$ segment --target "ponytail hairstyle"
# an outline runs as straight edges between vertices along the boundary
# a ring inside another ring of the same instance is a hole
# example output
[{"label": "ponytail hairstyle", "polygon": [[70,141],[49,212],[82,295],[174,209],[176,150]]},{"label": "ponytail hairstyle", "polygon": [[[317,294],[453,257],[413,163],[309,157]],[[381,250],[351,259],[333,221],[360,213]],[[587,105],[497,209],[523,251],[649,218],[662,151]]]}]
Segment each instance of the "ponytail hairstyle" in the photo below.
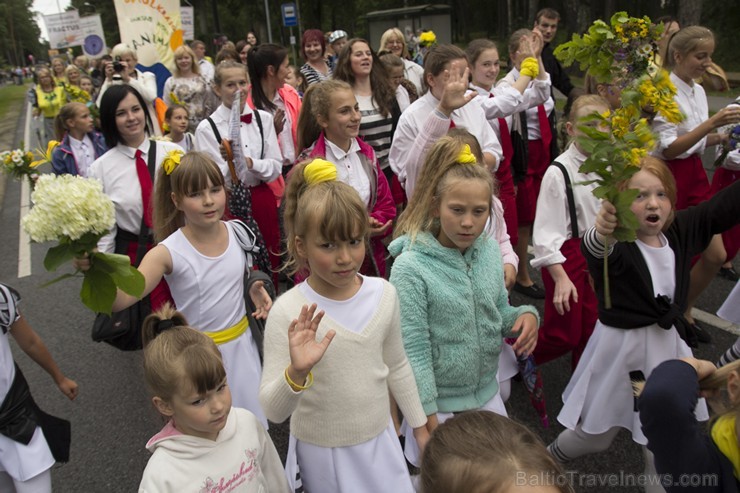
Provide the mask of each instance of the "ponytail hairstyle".
[{"label": "ponytail hairstyle", "polygon": [[351,66],[351,58],[354,45],[358,43],[365,43],[371,53],[372,65],[370,76],[370,82],[373,100],[377,106],[380,114],[386,117],[390,115],[395,99],[395,91],[391,83],[388,72],[376,53],[370,46],[369,42],[364,39],[358,38],[352,38],[341,51],[334,70],[334,79],[344,81],[352,86],[356,83],[355,75]]},{"label": "ponytail hairstyle", "polygon": [[[460,159],[463,151],[468,144],[465,139],[457,135],[448,135],[438,140],[432,147],[427,154],[414,192],[405,211],[401,214],[394,232],[394,239],[406,234],[414,241],[420,232],[430,232],[435,236],[439,233],[440,223],[434,212],[439,209],[440,201],[446,191],[457,181],[467,179],[478,180],[488,184],[490,190],[489,211],[493,204],[494,183],[491,174],[481,163],[481,155],[479,151],[475,164],[461,164]],[[470,151],[475,156],[474,146],[470,146]]]},{"label": "ponytail hairstyle", "polygon": [[168,175],[166,165],[160,166],[156,181],[153,199],[153,215],[154,235],[158,243],[176,231],[185,224],[184,213],[176,207],[175,201],[180,201],[188,194],[202,190],[211,186],[225,186],[223,175],[216,164],[206,153],[191,151],[181,157],[180,161]]},{"label": "ponytail hairstyle", "polygon": [[685,56],[697,50],[700,44],[709,40],[714,41],[714,36],[711,30],[702,26],[690,26],[681,29],[673,34],[670,38],[667,45],[667,55],[663,60],[663,68],[670,70],[674,68],[676,64],[675,56],[678,54]]},{"label": "ponytail hairstyle", "polygon": [[72,102],[64,105],[54,120],[54,127],[56,140],[61,141],[69,130],[66,122],[68,120],[76,118],[80,111],[84,111],[88,108],[85,104],[78,102]]},{"label": "ponytail hairstyle", "polygon": [[170,403],[179,388],[189,385],[199,394],[203,394],[218,387],[226,377],[221,354],[214,342],[205,334],[189,326],[184,316],[167,303],[159,310],[151,314],[144,320],[142,328],[144,379],[150,394]]},{"label": "ponytail hairstyle", "polygon": [[251,89],[253,103],[255,108],[267,111],[271,113],[275,111],[277,107],[267,96],[261,84],[262,80],[268,77],[268,68],[272,66],[276,74],[288,55],[288,50],[281,46],[274,44],[263,44],[251,48],[247,56],[247,66],[249,78],[252,82]]},{"label": "ponytail hairstyle", "polygon": [[318,122],[319,115],[327,120],[331,107],[333,94],[340,90],[347,90],[351,92],[352,88],[347,82],[331,79],[316,83],[311,85],[304,95],[297,125],[297,150],[301,151],[307,148],[317,140],[321,133],[322,129]]},{"label": "ponytail hairstyle", "polygon": [[[306,267],[308,262],[297,253],[296,237],[305,238],[309,232],[329,241],[345,241],[362,238],[366,244],[369,240],[369,218],[366,206],[355,189],[349,185],[336,180],[336,166],[321,159],[302,162],[295,166],[289,175],[283,200],[284,207],[283,214],[286,237],[287,259],[282,269],[292,274]],[[321,175],[318,179],[313,175]]]},{"label": "ponytail hairstyle", "polygon": [[446,45],[442,44],[433,46],[424,57],[423,88],[425,94],[429,89],[427,80],[429,75],[437,76],[443,72],[448,63],[458,59],[467,60],[465,53],[458,47],[454,45]]},{"label": "ponytail hairstyle", "polygon": [[422,455],[420,482],[422,493],[482,493],[508,491],[523,472],[528,477],[552,479],[553,488],[562,493],[573,493],[567,477],[558,463],[548,452],[540,438],[522,424],[489,411],[467,411],[442,423],[432,435]]}]

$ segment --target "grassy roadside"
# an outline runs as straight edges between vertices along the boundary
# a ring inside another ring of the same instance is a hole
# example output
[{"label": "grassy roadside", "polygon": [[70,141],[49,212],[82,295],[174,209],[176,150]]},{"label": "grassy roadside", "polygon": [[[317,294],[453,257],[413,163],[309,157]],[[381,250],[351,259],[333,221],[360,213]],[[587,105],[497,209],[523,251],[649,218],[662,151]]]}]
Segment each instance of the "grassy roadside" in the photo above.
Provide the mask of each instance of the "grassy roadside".
[{"label": "grassy roadside", "polygon": [[24,102],[28,88],[25,84],[23,85],[5,85],[0,88],[0,120],[4,120],[10,110],[16,110]]}]

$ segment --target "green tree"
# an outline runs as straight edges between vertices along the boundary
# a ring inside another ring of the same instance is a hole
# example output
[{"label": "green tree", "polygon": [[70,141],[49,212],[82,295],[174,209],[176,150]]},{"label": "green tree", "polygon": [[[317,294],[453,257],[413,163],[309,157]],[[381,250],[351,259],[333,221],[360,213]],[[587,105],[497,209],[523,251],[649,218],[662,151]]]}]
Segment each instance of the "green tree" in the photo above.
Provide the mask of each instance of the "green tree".
[{"label": "green tree", "polygon": [[28,64],[28,55],[32,55],[37,58],[42,54],[43,49],[40,39],[40,30],[34,19],[33,0],[0,0],[0,54],[6,63],[14,66],[18,65],[23,66]]}]

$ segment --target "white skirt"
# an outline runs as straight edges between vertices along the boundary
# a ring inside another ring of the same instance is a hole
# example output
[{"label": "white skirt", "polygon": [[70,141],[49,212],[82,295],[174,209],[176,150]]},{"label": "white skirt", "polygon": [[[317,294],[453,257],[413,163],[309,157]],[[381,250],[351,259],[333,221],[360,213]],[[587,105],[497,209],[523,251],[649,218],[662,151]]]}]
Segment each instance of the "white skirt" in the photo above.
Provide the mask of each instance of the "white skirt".
[{"label": "white skirt", "polygon": [[0,471],[4,471],[15,480],[21,482],[26,481],[38,475],[52,467],[55,461],[48,446],[41,428],[37,426],[30,442],[26,445],[15,441],[3,435],[0,435]]},{"label": "white skirt", "polygon": [[519,369],[516,354],[512,346],[504,341],[502,344],[501,351],[499,357],[499,362],[497,376],[499,383],[511,379],[519,373]]},{"label": "white skirt", "polygon": [[266,417],[259,402],[259,390],[262,372],[257,345],[252,336],[250,329],[235,340],[217,346],[222,355],[228,383],[232,397],[232,406],[247,409],[257,417],[267,430],[268,426]]},{"label": "white skirt", "polygon": [[366,442],[352,446],[329,448],[315,445],[297,440],[291,433],[286,464],[286,473],[292,492],[301,484],[296,481],[298,471],[305,493],[375,493],[380,492],[411,493],[415,492],[392,421],[388,427],[376,437]]},{"label": "white skirt", "polygon": [[[635,403],[630,376],[630,372],[640,371],[648,378],[655,367],[667,360],[693,356],[692,351],[680,337],[675,328],[665,330],[656,325],[637,329],[617,329],[604,325],[598,321],[575,371],[563,394],[564,405],[558,417],[561,424],[572,430],[580,423],[584,432],[591,434],[603,433],[614,427],[621,427],[630,431],[635,442],[646,446],[647,440],[642,432],[639,413],[635,411]],[[709,419],[704,399],[700,399],[696,408],[696,419],[703,421]]]},{"label": "white skirt", "polygon": [[[400,431],[401,435],[405,436],[405,442],[404,453],[407,460],[416,467],[420,467],[421,459],[421,454],[417,443],[413,434],[413,429],[404,418]],[[482,406],[479,410],[484,410],[491,411],[504,417],[508,416],[504,403],[498,391],[487,403]],[[438,412],[437,415],[438,424],[441,424],[455,415],[455,413],[446,413]]]}]

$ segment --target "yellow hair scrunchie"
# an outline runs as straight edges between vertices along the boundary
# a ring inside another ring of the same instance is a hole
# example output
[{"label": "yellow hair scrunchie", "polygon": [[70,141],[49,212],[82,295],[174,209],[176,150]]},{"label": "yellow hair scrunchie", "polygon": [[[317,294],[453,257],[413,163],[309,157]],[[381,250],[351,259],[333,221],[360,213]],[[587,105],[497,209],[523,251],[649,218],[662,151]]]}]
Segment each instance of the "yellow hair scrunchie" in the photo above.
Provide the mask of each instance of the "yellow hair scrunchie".
[{"label": "yellow hair scrunchie", "polygon": [[168,151],[162,163],[162,166],[166,174],[166,175],[170,175],[176,168],[180,163],[181,159],[184,154],[183,150],[172,150]]},{"label": "yellow hair scrunchie", "polygon": [[332,163],[323,159],[315,159],[306,165],[303,172],[305,181],[309,186],[328,181],[337,181],[337,171],[336,166]]},{"label": "yellow hair scrunchie", "polygon": [[473,165],[477,164],[476,158],[472,152],[470,146],[467,144],[465,144],[458,157],[457,162],[460,164],[469,165]]},{"label": "yellow hair scrunchie", "polygon": [[532,57],[528,57],[523,60],[521,64],[520,75],[527,76],[533,78],[537,77],[539,73],[539,64],[537,60]]}]

